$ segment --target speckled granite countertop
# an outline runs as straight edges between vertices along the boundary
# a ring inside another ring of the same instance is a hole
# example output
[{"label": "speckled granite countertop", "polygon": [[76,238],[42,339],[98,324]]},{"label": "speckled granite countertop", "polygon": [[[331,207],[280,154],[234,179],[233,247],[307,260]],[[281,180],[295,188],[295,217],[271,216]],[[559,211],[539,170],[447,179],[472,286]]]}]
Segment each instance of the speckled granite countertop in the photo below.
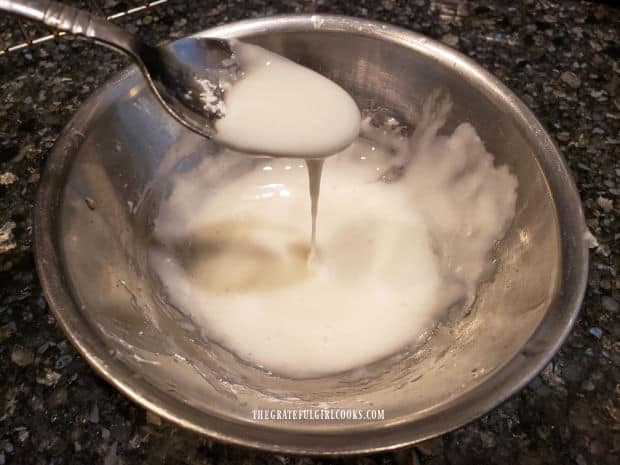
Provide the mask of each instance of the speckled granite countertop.
[{"label": "speckled granite countertop", "polygon": [[[575,329],[554,361],[520,393],[476,422],[444,436],[398,452],[341,459],[312,459],[261,453],[216,443],[167,423],[137,407],[101,380],[70,346],[48,312],[33,266],[31,209],[42,165],[61,129],[83,100],[126,63],[123,58],[108,50],[68,38],[0,57],[0,464],[203,464],[222,463],[307,464],[322,463],[389,464],[616,464],[620,459],[620,276],[620,95],[620,10],[597,4],[573,1],[428,0],[378,1],[319,0],[311,1],[228,0],[209,2],[171,0],[167,4],[120,22],[152,39],[173,38],[236,19],[281,13],[310,12],[340,13],[390,22],[439,39],[468,55],[499,77],[529,105],[555,137],[575,176],[584,204],[588,223],[600,246],[592,250],[587,298]],[[13,42],[8,26],[15,20],[0,15],[0,42]],[[104,0],[108,11],[126,8],[131,1]]]}]

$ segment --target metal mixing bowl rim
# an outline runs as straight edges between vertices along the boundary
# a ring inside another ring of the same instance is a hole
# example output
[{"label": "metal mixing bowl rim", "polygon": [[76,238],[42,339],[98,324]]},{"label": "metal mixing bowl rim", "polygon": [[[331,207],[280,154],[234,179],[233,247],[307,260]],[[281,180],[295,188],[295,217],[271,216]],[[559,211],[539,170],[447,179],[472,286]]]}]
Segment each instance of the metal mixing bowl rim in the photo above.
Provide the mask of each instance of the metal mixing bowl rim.
[{"label": "metal mixing bowl rim", "polygon": [[392,449],[419,442],[457,428],[486,413],[522,388],[542,370],[559,348],[569,333],[576,319],[585,293],[588,265],[588,252],[583,239],[587,230],[577,189],[556,146],[534,115],[515,95],[498,80],[471,60],[450,48],[417,33],[380,22],[335,15],[286,15],[236,22],[195,34],[228,37],[266,32],[283,32],[317,30],[329,32],[346,32],[399,44],[447,63],[484,83],[485,89],[506,104],[523,131],[541,148],[543,154],[538,162],[548,178],[562,236],[562,278],[558,296],[537,328],[519,354],[497,369],[482,383],[458,398],[458,402],[447,403],[441,411],[421,420],[378,424],[368,430],[334,435],[288,433],[282,429],[273,429],[259,423],[244,423],[195,411],[168,394],[158,390],[136,377],[97,341],[94,332],[73,299],[69,284],[62,273],[63,261],[55,239],[57,234],[56,210],[60,203],[69,163],[84,136],[84,129],[89,123],[107,90],[138,71],[132,66],[120,72],[85,102],[67,125],[47,159],[34,208],[34,247],[37,270],[44,293],[57,322],[71,342],[97,373],[135,402],[176,424],[219,440],[243,446],[279,452],[319,455],[367,453]]}]

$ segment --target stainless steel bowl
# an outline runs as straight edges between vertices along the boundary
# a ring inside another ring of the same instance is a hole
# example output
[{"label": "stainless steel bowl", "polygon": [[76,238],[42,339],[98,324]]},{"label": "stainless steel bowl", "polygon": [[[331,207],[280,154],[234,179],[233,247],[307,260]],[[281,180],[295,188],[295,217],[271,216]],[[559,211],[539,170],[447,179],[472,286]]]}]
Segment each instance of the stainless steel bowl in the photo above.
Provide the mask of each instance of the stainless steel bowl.
[{"label": "stainless steel bowl", "polygon": [[[219,147],[185,130],[160,109],[134,66],[123,71],[91,98],[69,123],[48,160],[35,209],[36,256],[39,275],[52,311],[71,341],[99,374],[137,403],[178,424],[223,441],[270,450],[318,454],[372,452],[410,444],[456,428],[492,409],[534,377],[557,351],[576,318],[585,288],[588,256],[584,240],[585,226],[578,194],[558,150],[532,113],[502,84],[463,55],[413,32],[374,22],[336,16],[286,16],[239,22],[207,31],[203,35],[239,38],[262,45],[323,73],[349,90],[362,108],[383,108],[414,125],[419,104],[436,86],[449,90],[455,105],[448,126],[469,120],[500,164],[507,164],[519,180],[517,215],[506,237],[497,247],[498,272],[480,288],[474,310],[468,315],[453,315],[421,350],[398,354],[357,371],[316,379],[286,379],[245,364],[223,348],[204,339],[178,310],[169,305],[147,259],[146,249],[158,203],[168,194],[170,173],[217,160]],[[252,421],[252,409],[305,409],[323,407],[385,410],[384,421]],[[244,159],[241,168],[253,161]]]}]

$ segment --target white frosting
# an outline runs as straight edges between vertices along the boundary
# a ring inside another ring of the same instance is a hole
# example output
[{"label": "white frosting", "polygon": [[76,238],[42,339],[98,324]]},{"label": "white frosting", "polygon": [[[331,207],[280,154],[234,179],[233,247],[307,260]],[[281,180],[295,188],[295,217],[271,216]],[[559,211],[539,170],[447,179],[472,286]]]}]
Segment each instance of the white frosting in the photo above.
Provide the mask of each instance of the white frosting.
[{"label": "white frosting", "polygon": [[242,78],[231,85],[224,95],[226,111],[224,117],[216,121],[215,127],[217,132],[214,139],[229,147],[249,153],[306,158],[327,156],[342,150],[358,137],[360,128],[360,112],[355,102],[346,91],[329,79],[307,68],[257,46],[235,42],[234,49],[244,74]]},{"label": "white frosting", "polygon": [[[367,126],[366,134],[345,151],[325,161],[318,218],[318,256],[307,266],[310,224],[307,169],[302,160],[266,159],[252,172],[223,181],[205,193],[205,181],[218,170],[210,162],[189,173],[180,174],[168,200],[162,205],[156,225],[156,236],[171,249],[153,251],[151,258],[173,303],[200,325],[208,336],[249,362],[292,377],[319,376],[367,364],[424,340],[451,305],[470,305],[478,284],[490,267],[490,252],[514,215],[517,183],[505,167],[496,168],[471,124],[461,124],[449,138],[435,135],[444,118],[429,119],[430,109],[425,109],[427,115],[409,141],[391,133]],[[399,177],[390,176],[394,163],[404,167]],[[173,243],[183,244],[184,253],[174,252]],[[379,180],[392,177],[392,183]]]}]

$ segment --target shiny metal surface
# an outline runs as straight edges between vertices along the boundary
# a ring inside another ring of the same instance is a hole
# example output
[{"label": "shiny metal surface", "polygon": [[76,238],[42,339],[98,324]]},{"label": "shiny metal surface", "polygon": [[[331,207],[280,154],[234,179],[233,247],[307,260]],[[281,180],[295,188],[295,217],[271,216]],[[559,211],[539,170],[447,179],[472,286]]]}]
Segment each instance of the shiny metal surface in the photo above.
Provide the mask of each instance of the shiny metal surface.
[{"label": "shiny metal surface", "polygon": [[115,25],[86,11],[59,2],[48,0],[0,0],[0,10],[43,23],[51,28],[95,41],[126,54],[136,62],[157,99],[166,110],[182,124],[191,130],[210,138],[214,133],[213,121],[222,115],[206,108],[200,96],[205,91],[199,82],[207,80],[217,89],[219,87],[220,73],[226,72],[233,52],[226,41],[196,37],[183,39],[156,47],[147,44]]},{"label": "shiny metal surface", "polygon": [[[15,42],[12,44],[3,43],[4,48],[0,47],[0,56],[21,50],[27,47],[33,48],[40,44],[66,35],[66,33],[55,31],[50,34],[39,35],[34,37],[26,31],[22,19],[18,17],[15,25],[12,25],[13,35],[21,36],[23,42]],[[97,10],[109,21],[141,13],[167,3],[169,0],[156,0],[152,1],[146,1],[140,5],[127,5],[127,9],[118,11],[117,7],[112,14],[106,15],[103,9],[106,5],[101,5],[101,1],[95,3]],[[10,34],[12,32],[6,31]]]},{"label": "shiny metal surface", "polygon": [[[199,36],[236,37],[261,45],[323,73],[351,92],[362,109],[377,108],[415,124],[417,109],[424,98],[439,85],[451,93],[455,105],[447,129],[465,120],[473,124],[499,164],[507,164],[519,180],[517,211],[512,227],[496,249],[497,273],[480,287],[475,307],[469,314],[452,314],[424,347],[412,353],[406,351],[353,372],[316,379],[286,379],[247,365],[203,336],[180,311],[170,306],[147,260],[149,233],[160,202],[169,193],[169,174],[206,162],[218,167],[218,146],[185,129],[160,108],[134,66],[122,72],[84,105],[65,130],[49,159],[35,207],[35,239],[37,267],[47,299],[60,325],[82,354],[102,376],[133,400],[174,422],[223,441],[270,450],[318,454],[372,452],[410,444],[456,428],[490,410],[526,384],[555,354],[575,321],[585,289],[588,256],[584,238],[586,230],[577,191],[557,148],[531,112],[495,78],[455,51],[415,33],[379,23],[334,16],[284,16],[230,24],[206,32]],[[252,409],[306,409],[318,407],[386,410],[384,421],[252,421]],[[248,169],[253,160],[245,156],[236,169]]]}]

